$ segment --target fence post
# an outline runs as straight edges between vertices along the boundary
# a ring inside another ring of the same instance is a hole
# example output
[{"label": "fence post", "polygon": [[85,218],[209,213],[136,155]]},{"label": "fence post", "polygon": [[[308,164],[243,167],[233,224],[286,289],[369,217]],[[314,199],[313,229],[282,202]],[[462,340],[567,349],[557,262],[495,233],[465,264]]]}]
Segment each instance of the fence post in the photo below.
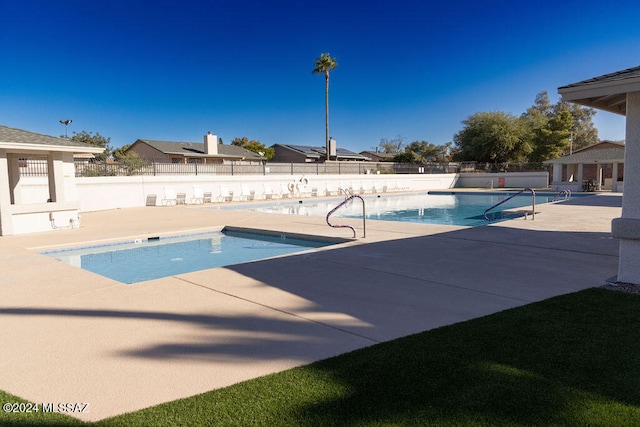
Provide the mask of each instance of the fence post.
[{"label": "fence post", "polygon": [[294,172],[293,174],[293,162],[291,162],[290,165],[290,172],[293,177]]},{"label": "fence post", "polygon": [[199,163],[195,162],[194,161],[195,173],[196,177],[198,174],[198,169],[197,164]]},{"label": "fence post", "polygon": [[234,173],[234,161],[231,161],[231,174],[233,177]]}]

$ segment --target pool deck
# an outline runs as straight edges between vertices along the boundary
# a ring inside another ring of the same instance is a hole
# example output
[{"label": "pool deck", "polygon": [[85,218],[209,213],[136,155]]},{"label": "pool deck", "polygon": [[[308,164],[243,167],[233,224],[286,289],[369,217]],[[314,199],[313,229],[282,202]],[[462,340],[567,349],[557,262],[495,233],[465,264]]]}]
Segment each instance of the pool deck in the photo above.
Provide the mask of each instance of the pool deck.
[{"label": "pool deck", "polygon": [[[134,208],[83,214],[81,228],[26,235],[0,237],[0,343],[0,389],[37,403],[89,403],[88,412],[71,414],[83,420],[97,420],[189,396],[425,330],[479,317],[558,295],[600,286],[617,273],[619,243],[611,237],[611,220],[621,215],[621,194],[605,193],[561,203],[537,206],[535,221],[518,219],[476,228],[378,221],[367,221],[367,238],[284,257],[168,277],[128,286],[39,254],[36,249],[217,229],[227,225],[327,236],[350,237],[350,230],[328,228],[323,217],[284,215],[221,210],[214,205]],[[361,236],[361,220],[343,220],[355,226]]]}]

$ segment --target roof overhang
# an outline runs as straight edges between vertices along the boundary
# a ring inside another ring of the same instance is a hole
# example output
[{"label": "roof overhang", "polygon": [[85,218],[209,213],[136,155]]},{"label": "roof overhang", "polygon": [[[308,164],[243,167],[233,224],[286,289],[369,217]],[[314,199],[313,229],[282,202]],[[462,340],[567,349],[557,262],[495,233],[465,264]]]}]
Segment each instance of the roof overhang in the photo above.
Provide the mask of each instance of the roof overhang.
[{"label": "roof overhang", "polygon": [[93,146],[81,146],[59,145],[47,145],[32,143],[28,143],[6,142],[0,141],[0,149],[16,152],[64,152],[79,153],[98,154],[104,152],[104,148]]},{"label": "roof overhang", "polygon": [[632,92],[636,92],[640,91],[640,67],[636,67],[614,73],[609,74],[568,85],[559,88],[558,92],[565,101],[577,103],[584,106],[598,109],[621,115],[626,115],[626,94]]}]

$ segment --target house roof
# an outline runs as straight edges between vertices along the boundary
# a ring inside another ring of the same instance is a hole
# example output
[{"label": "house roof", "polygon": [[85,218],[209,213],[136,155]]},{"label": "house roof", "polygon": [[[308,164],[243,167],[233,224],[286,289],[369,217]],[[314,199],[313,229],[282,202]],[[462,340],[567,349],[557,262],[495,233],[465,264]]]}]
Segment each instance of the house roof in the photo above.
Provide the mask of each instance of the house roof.
[{"label": "house roof", "polygon": [[374,152],[372,152],[374,151],[363,151],[359,153],[364,156],[376,156],[380,158],[388,159],[392,160],[395,156],[397,153]]},{"label": "house roof", "polygon": [[[326,148],[321,146],[294,145],[292,144],[275,144],[274,147],[279,146],[303,154],[308,158],[317,158],[317,159],[326,157]],[[371,160],[369,158],[359,154],[343,148],[336,148],[336,157],[344,159]]]},{"label": "house roof", "polygon": [[167,155],[178,155],[188,157],[230,158],[238,159],[261,160],[265,158],[256,153],[235,145],[231,145],[217,144],[218,154],[209,154],[205,153],[204,143],[184,142],[159,141],[155,140],[144,140],[140,139],[135,142],[141,142],[146,144]]},{"label": "house roof", "polygon": [[585,106],[599,109],[622,115],[626,115],[626,93],[640,91],[640,66],[638,66],[592,78],[558,88],[558,93],[562,96],[564,100],[577,103]]},{"label": "house roof", "polygon": [[620,147],[585,150],[577,151],[572,154],[555,159],[544,161],[545,164],[574,164],[605,163],[624,163],[624,153],[625,149],[623,145]]},{"label": "house roof", "polygon": [[599,146],[603,145],[605,147],[600,147],[603,148],[614,148],[616,147],[611,147],[611,145],[620,147],[624,147],[625,143],[622,141],[603,140],[599,142],[582,148],[573,150],[573,154],[583,151],[591,150],[595,149]]},{"label": "house roof", "polygon": [[104,148],[82,142],[74,141],[70,139],[54,137],[23,130],[0,125],[0,148],[34,151],[59,151],[79,153],[102,153]]}]

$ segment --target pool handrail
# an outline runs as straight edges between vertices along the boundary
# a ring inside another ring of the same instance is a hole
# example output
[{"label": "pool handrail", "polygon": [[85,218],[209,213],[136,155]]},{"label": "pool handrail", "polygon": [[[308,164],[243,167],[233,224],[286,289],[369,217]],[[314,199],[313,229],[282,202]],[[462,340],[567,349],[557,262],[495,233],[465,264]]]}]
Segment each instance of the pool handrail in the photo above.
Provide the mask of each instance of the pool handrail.
[{"label": "pool handrail", "polygon": [[354,239],[357,235],[355,228],[349,225],[336,225],[332,224],[329,220],[330,216],[340,208],[355,198],[359,198],[362,202],[363,212],[363,238],[366,238],[366,221],[365,202],[363,198],[359,194],[355,194],[348,190],[341,189],[347,196],[344,201],[343,201],[326,214],[326,221],[328,225],[334,228],[348,228],[352,230]]},{"label": "pool handrail", "polygon": [[559,200],[564,194],[565,200],[565,201],[570,199],[571,197],[571,191],[568,189],[564,189],[561,191],[553,197],[552,202],[555,202]]},{"label": "pool handrail", "polygon": [[489,208],[484,211],[483,215],[486,221],[490,221],[487,215],[488,212],[497,207],[517,196],[529,190],[532,194],[532,220],[536,219],[535,218],[535,191],[528,187],[515,193],[503,200],[495,204]]}]

